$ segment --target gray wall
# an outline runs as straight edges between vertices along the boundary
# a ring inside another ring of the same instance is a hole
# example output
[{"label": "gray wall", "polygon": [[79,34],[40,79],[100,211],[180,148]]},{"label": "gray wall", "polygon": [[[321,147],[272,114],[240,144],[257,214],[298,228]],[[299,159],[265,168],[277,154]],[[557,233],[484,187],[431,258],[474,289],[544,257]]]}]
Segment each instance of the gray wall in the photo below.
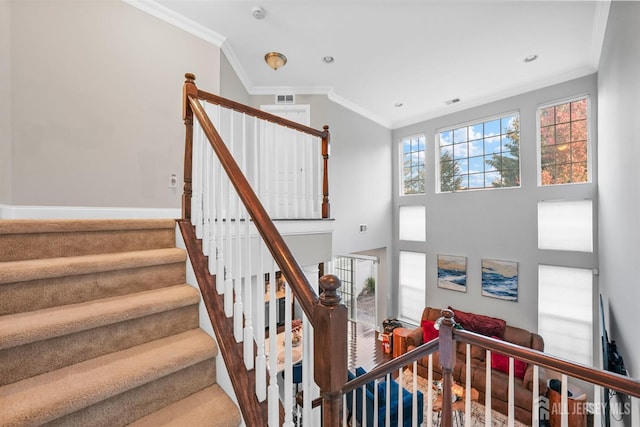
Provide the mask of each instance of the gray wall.
[{"label": "gray wall", "polygon": [[11,136],[11,79],[10,75],[11,63],[10,47],[11,35],[11,24],[10,17],[11,3],[4,1],[0,1],[0,204],[8,204],[11,200],[11,159],[12,155]]},{"label": "gray wall", "polygon": [[640,40],[638,29],[640,25],[640,2],[612,2],[598,76],[599,104],[599,206],[600,282],[603,293],[608,301],[609,313],[608,331],[610,339],[614,339],[631,375],[636,378],[640,377],[640,343],[638,331],[640,319],[640,170],[637,163],[640,158]]},{"label": "gray wall", "polygon": [[[183,163],[184,127],[181,118],[181,95],[185,72],[195,72],[199,86],[215,93],[219,88],[219,48],[119,1],[82,2],[62,0],[54,2],[13,2],[1,5],[3,11],[10,7],[10,55],[12,96],[11,113],[13,121],[10,202],[14,205],[47,205],[70,206],[174,208],[180,207],[181,184],[177,189],[168,189],[170,173],[175,172],[181,178]],[[8,150],[2,130],[2,159]],[[7,100],[3,96],[0,116],[4,118]],[[5,25],[1,25],[3,35],[7,32]],[[0,47],[4,62],[5,48]],[[3,75],[0,85],[7,81]]]},{"label": "gray wall", "polygon": [[[537,330],[538,297],[537,288],[537,274],[538,264],[588,268],[597,268],[597,253],[588,254],[560,251],[542,251],[537,249],[537,204],[539,200],[578,199],[596,199],[596,186],[592,184],[567,185],[541,188],[537,187],[536,110],[539,105],[585,94],[591,94],[592,123],[596,123],[595,106],[597,102],[596,75],[586,77],[405,127],[393,131],[394,240],[398,239],[398,208],[402,205],[422,204],[426,206],[426,243],[398,242],[393,257],[393,278],[398,277],[398,250],[425,252],[427,257],[425,304],[434,307],[452,306],[465,311],[471,311],[503,318],[510,324],[532,330]],[[436,194],[436,168],[435,133],[441,128],[498,115],[519,110],[521,125],[521,188],[516,188]],[[398,197],[399,175],[398,145],[402,137],[424,133],[426,138],[426,195]],[[518,302],[508,302],[481,295],[481,262],[483,258],[519,262]],[[467,260],[467,293],[437,288],[437,254],[466,256]],[[596,147],[595,126],[592,130],[592,147]]]},{"label": "gray wall", "polygon": [[250,97],[225,55],[221,53],[220,58],[220,96],[242,103],[246,105],[251,105]]}]

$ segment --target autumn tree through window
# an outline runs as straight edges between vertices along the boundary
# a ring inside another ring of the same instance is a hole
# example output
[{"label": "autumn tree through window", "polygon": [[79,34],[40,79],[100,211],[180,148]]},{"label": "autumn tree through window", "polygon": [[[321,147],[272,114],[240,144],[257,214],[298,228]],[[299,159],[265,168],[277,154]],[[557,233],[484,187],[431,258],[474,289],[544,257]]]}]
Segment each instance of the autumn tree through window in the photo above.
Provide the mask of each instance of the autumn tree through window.
[{"label": "autumn tree through window", "polygon": [[585,97],[580,99],[549,106],[538,108],[538,121],[540,152],[539,182],[542,186],[547,185],[589,182],[588,155],[588,103],[589,99]]}]

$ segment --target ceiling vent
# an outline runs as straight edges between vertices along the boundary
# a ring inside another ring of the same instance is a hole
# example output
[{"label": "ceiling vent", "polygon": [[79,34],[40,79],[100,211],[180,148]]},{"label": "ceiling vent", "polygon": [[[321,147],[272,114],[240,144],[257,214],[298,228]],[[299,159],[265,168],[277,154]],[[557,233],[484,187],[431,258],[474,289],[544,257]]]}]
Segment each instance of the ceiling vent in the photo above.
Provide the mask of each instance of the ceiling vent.
[{"label": "ceiling vent", "polygon": [[293,94],[279,94],[281,95],[276,95],[275,103],[278,104],[295,104],[295,95]]}]

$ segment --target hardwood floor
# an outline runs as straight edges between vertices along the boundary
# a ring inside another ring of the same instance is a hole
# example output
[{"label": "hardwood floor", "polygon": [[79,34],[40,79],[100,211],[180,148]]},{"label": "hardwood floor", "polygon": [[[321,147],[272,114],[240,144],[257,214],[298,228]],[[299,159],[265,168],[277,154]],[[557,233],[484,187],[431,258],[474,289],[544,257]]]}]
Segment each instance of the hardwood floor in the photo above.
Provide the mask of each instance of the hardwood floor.
[{"label": "hardwood floor", "polygon": [[353,372],[356,367],[361,367],[368,371],[385,362],[392,359],[392,354],[383,352],[381,343],[377,338],[377,331],[371,326],[366,324],[349,321],[347,325],[348,332],[347,336],[349,344],[348,347],[348,369]]}]

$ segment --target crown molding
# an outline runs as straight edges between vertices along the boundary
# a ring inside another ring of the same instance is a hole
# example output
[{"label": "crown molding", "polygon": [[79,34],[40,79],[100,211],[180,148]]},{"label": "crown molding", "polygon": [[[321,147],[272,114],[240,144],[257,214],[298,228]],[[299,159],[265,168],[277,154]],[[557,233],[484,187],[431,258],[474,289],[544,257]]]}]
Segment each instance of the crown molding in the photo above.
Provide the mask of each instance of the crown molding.
[{"label": "crown molding", "polygon": [[607,27],[609,14],[611,5],[611,0],[596,1],[594,16],[593,28],[592,32],[591,59],[592,66],[596,69],[598,69]]},{"label": "crown molding", "polygon": [[380,125],[388,129],[392,129],[392,123],[389,121],[362,107],[361,106],[335,94],[332,89],[327,95],[330,100]]},{"label": "crown molding", "polygon": [[153,0],[121,0],[125,3],[187,32],[220,48],[248,94],[253,95],[272,95],[280,93],[288,93],[312,95],[327,95],[330,100],[389,129],[391,124],[386,120],[363,108],[335,94],[332,87],[294,87],[254,86],[225,37],[210,29],[169,9]]},{"label": "crown molding", "polygon": [[151,15],[163,21],[181,29],[193,35],[217,46],[222,47],[226,40],[225,37],[210,29],[169,9],[153,0],[121,0],[125,3]]}]

